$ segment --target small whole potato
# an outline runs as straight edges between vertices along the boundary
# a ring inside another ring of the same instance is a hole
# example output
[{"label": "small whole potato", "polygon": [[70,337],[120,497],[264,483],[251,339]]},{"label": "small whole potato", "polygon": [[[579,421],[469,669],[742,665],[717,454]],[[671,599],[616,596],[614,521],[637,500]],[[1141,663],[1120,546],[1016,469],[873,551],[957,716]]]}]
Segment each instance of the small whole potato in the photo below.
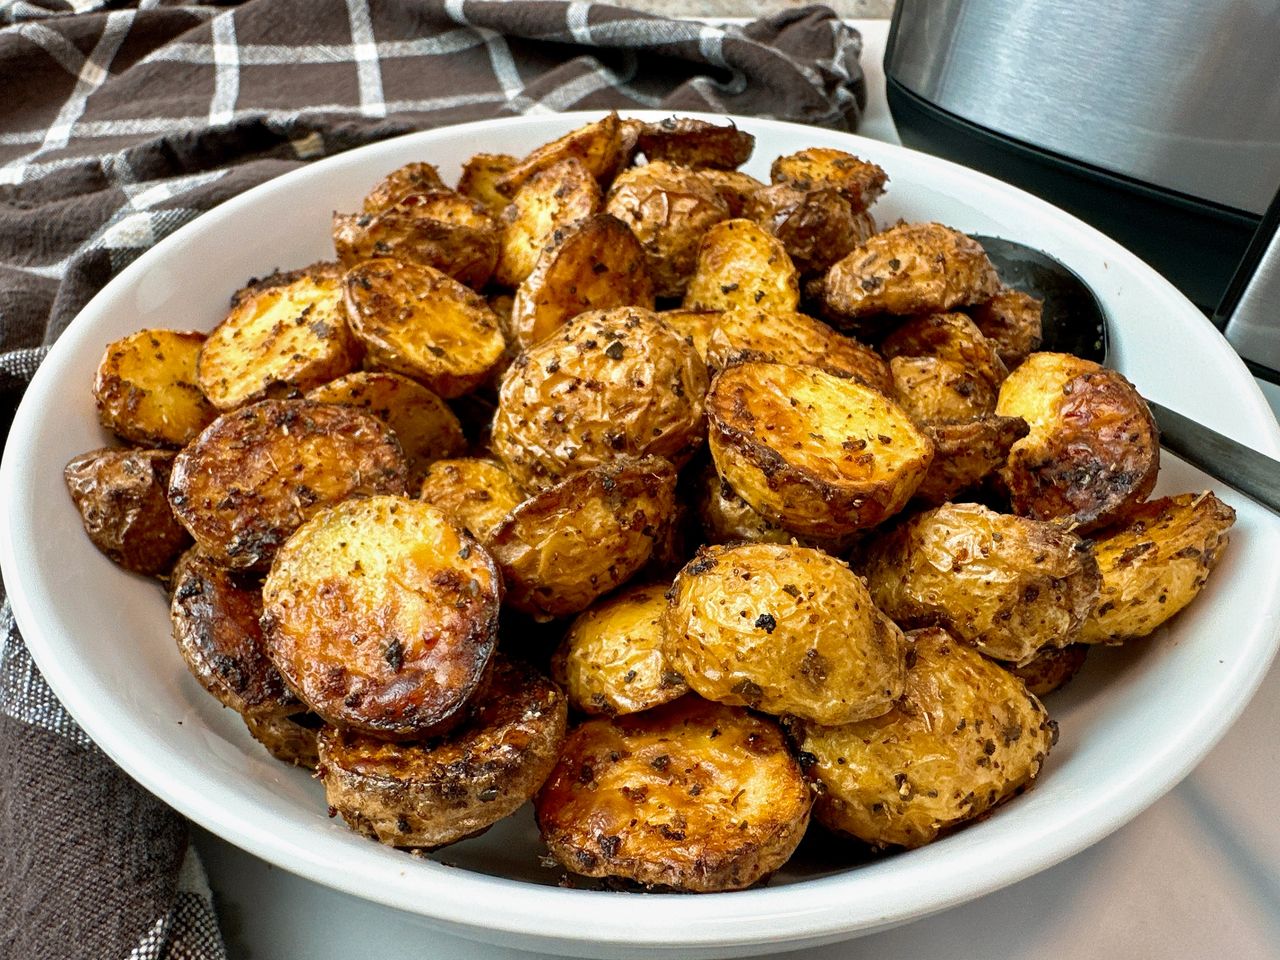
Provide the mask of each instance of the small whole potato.
[{"label": "small whole potato", "polygon": [[849,723],[885,713],[903,690],[906,644],[900,629],[876,608],[861,578],[844,563],[818,550],[791,545],[756,543],[704,548],[675,578],[665,627],[663,648],[669,663],[701,697],[777,715],[788,714],[829,725]]},{"label": "small whole potato", "polygon": [[790,184],[782,183],[755,191],[746,203],[743,216],[760,224],[781,241],[802,275],[821,274],[876,232],[876,223],[869,213],[855,210],[846,198],[834,189],[802,190]]},{"label": "small whole potato", "polygon": [[573,472],[628,456],[661,456],[681,467],[703,443],[706,369],[693,347],[650,311],[636,307],[581,313],[556,334],[520,355],[504,377],[492,433],[492,448],[519,483],[530,489],[544,489]]},{"label": "small whole potato", "polygon": [[805,191],[830,188],[839,192],[851,203],[855,211],[865,210],[883,193],[888,179],[884,170],[877,165],[838,149],[813,147],[788,155],[777,157],[771,167],[771,178],[774,184],[784,183]]}]

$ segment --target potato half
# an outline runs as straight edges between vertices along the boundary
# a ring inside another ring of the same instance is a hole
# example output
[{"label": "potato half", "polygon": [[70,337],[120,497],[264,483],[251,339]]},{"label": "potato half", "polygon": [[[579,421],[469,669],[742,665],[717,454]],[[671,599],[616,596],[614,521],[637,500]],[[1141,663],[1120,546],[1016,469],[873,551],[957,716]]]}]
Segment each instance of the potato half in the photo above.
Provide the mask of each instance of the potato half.
[{"label": "potato half", "polygon": [[851,203],[855,211],[865,210],[883,193],[888,179],[884,170],[877,165],[838,149],[814,147],[776,158],[771,167],[771,179],[774,184],[785,183],[805,191],[828,188],[836,190]]},{"label": "potato half", "polygon": [[730,367],[715,377],[707,398],[710,449],[720,474],[746,502],[768,519],[802,535],[829,538],[873,526],[902,509],[923,478],[933,457],[933,444],[902,409],[878,391],[855,380],[839,378],[813,367],[749,362]]},{"label": "potato half", "polygon": [[299,698],[328,722],[390,739],[409,739],[437,734],[462,719],[463,707],[477,687],[495,645],[502,583],[492,557],[436,507],[400,497],[377,496],[341,503],[316,514],[281,547],[264,585],[262,622],[268,653]]},{"label": "potato half", "polygon": [[1002,360],[1010,371],[1017,366],[1039,347],[1042,336],[1042,301],[1026,293],[1009,288],[1003,288],[989,300],[967,307],[968,312],[984,335],[994,342]]},{"label": "potato half", "polygon": [[649,711],[612,719],[591,719],[570,733],[558,763],[535,800],[538,823],[551,854],[571,872],[594,877],[612,877],[694,893],[744,889],[779,868],[792,854],[807,827],[811,804],[811,790],[774,721],[742,710],[687,697]]},{"label": "potato half", "polygon": [[696,119],[673,117],[654,123],[644,123],[638,132],[637,145],[650,164],[661,162],[687,167],[732,170],[747,162],[753,151],[755,139],[753,135],[739,129],[733,124],[719,125]]},{"label": "potato half", "polygon": [[894,385],[891,395],[918,423],[928,423],[974,419],[993,414],[999,394],[987,381],[957,361],[933,356],[911,357],[898,356],[888,361]]},{"label": "potato half", "polygon": [[411,162],[392,171],[374,186],[361,203],[364,214],[377,214],[392,207],[407,195],[447,189],[435,165],[424,162]]},{"label": "potato half", "polygon": [[906,647],[901,630],[875,607],[861,578],[844,563],[818,550],[790,545],[756,543],[706,547],[675,578],[664,633],[664,652],[670,665],[704,698],[779,715],[795,715],[823,724],[848,723],[885,713],[903,690]]},{"label": "potato half", "polygon": [[599,212],[603,205],[603,196],[597,181],[578,159],[570,157],[535,174],[518,189],[501,216],[502,238],[500,255],[494,278],[496,283],[515,288],[532,273],[543,248],[553,240],[555,231]]},{"label": "potato half", "polygon": [[[881,352],[889,358],[931,356],[956,362],[984,383],[989,393],[995,396],[1008,373],[994,342],[985,337],[972,320],[961,312],[923,314],[905,321],[881,342]],[[993,412],[994,406],[981,412]]]},{"label": "potato half", "polygon": [[313,713],[303,712],[285,716],[247,716],[243,718],[250,735],[257,741],[276,759],[288,764],[314,770],[318,763],[318,734],[324,722]]},{"label": "potato half", "polygon": [[754,191],[745,204],[742,216],[757,222],[782,242],[798,270],[806,276],[821,274],[876,232],[875,220],[864,210],[855,210],[848,200],[835,189],[802,190],[788,183],[781,183]]},{"label": "potato half", "polygon": [[1005,463],[1012,445],[1030,432],[1022,418],[988,415],[964,420],[928,422],[922,428],[935,444],[935,456],[914,496],[919,502],[932,506],[938,506],[977,486]]},{"label": "potato half", "polygon": [[625,161],[623,146],[622,125],[616,113],[611,113],[600,120],[589,123],[537,148],[516,163],[496,181],[497,190],[512,197],[520,187],[536,174],[568,158],[576,158],[605,187]]},{"label": "potato half", "polygon": [[458,192],[478,202],[487,209],[495,219],[502,215],[510,200],[507,195],[498,190],[497,183],[519,162],[519,158],[510,155],[480,153],[474,155],[463,164],[457,187]]},{"label": "potato half", "polygon": [[216,417],[218,412],[206,399],[198,384],[197,364],[205,334],[148,328],[108,344],[96,372],[93,390],[100,420],[105,427],[126,441],[145,446],[182,447]]},{"label": "potato half", "polygon": [[491,460],[476,458],[459,458],[436,461],[430,468],[420,490],[419,498],[440,507],[471,535],[483,543],[487,542],[492,532],[525,498],[523,491],[503,466]]},{"label": "potato half", "polygon": [[709,309],[758,308],[766,311],[795,312],[799,303],[799,275],[782,242],[753,221],[746,219],[729,219],[717,223],[702,235],[695,272],[686,289],[684,304],[685,309]]}]

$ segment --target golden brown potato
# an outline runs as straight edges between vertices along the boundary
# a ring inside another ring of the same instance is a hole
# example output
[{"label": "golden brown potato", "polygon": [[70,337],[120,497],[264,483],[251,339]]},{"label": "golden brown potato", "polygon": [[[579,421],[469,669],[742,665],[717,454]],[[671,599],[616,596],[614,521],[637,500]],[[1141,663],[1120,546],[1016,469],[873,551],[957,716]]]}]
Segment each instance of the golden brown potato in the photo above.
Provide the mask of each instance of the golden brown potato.
[{"label": "golden brown potato", "polygon": [[399,442],[407,462],[411,490],[421,484],[431,464],[440,459],[459,455],[466,449],[466,440],[459,419],[438,396],[416,382],[396,374],[373,371],[360,371],[322,385],[306,394],[309,400],[355,407],[367,410],[390,427]]},{"label": "golden brown potato", "polygon": [[884,170],[877,165],[840,150],[814,147],[776,158],[771,167],[771,182],[789,184],[803,191],[831,188],[842,194],[850,203],[855,212],[867,209],[884,191],[888,178]]},{"label": "golden brown potato", "polygon": [[707,338],[704,357],[709,366],[716,369],[750,360],[766,361],[791,365],[811,365],[840,376],[848,376],[891,397],[895,384],[888,365],[878,353],[854,339],[837,333],[824,323],[799,313],[738,309],[722,312]]},{"label": "golden brown potato", "polygon": [[877,606],[904,627],[943,626],[957,637],[993,657],[1019,664],[1029,662],[1041,649],[1076,643],[1085,620],[1097,600],[1100,580],[1097,565],[1087,543],[1057,525],[998,513],[980,505],[951,503],[916,515],[863,547],[861,569]]},{"label": "golden brown potato", "polygon": [[878,391],[855,380],[839,378],[813,367],[748,362],[724,369],[713,382],[707,398],[710,449],[719,473],[744,500],[769,520],[804,536],[835,538],[877,524],[903,508],[923,478],[933,457],[933,445],[901,408]]},{"label": "golden brown potato", "polygon": [[804,275],[821,274],[876,232],[875,220],[864,210],[857,210],[834,188],[803,190],[788,183],[780,183],[753,192],[741,215],[758,223],[781,241],[800,273]]},{"label": "golden brown potato", "polygon": [[[911,318],[900,325],[881,342],[881,350],[888,358],[932,356],[953,361],[983,381],[990,393],[996,394],[1008,371],[999,355],[996,344],[985,337],[969,317],[961,313],[932,313]],[[993,412],[993,407],[983,412]]]},{"label": "golden brown potato", "polygon": [[198,384],[197,365],[205,334],[155,329],[139,331],[108,345],[97,369],[93,388],[99,419],[104,426],[126,441],[146,446],[182,447],[216,417],[218,412],[206,399]]},{"label": "golden brown potato", "polygon": [[1000,663],[1026,685],[1029,692],[1040,699],[1060,688],[1073,678],[1083,666],[1090,647],[1085,643],[1075,643],[1063,648],[1047,648],[1022,667],[1004,662]]},{"label": "golden brown potato", "polygon": [[948,311],[960,306],[989,300],[999,289],[999,277],[979,243],[962,233],[937,223],[901,224],[873,235],[830,268],[821,288],[826,307],[840,317],[857,318],[880,313],[909,314]]},{"label": "golden brown potato", "polygon": [[441,459],[431,466],[421,486],[420,498],[441,508],[472,536],[484,544],[492,532],[525,498],[524,494],[506,469],[494,461],[475,458]]},{"label": "golden brown potato", "polygon": [[324,507],[352,496],[406,492],[407,468],[400,447],[388,428],[373,416],[353,408],[304,400],[267,400],[220,417],[176,457],[169,483],[169,500],[179,520],[213,561],[226,567],[262,569],[269,565],[277,549],[306,519]]},{"label": "golden brown potato", "polygon": [[723,311],[674,309],[658,312],[658,317],[694,347],[700,358],[705,362],[710,334],[719,321]]},{"label": "golden brown potato", "polygon": [[64,480],[90,539],[101,552],[125,569],[148,575],[165,575],[191,541],[186,531],[174,515],[167,498],[167,489],[174,456],[172,451],[103,448],[82,454],[72,459],[64,469]]},{"label": "golden brown potato", "polygon": [[933,840],[942,831],[974,819],[1025,790],[1040,773],[1058,732],[1039,701],[1009,672],[936,628],[911,633],[913,655],[904,696],[886,716],[832,728],[804,723],[799,746],[815,760],[808,769],[823,785],[813,812],[821,824],[875,846],[919,847]]},{"label": "golden brown potato", "polygon": [[284,717],[305,710],[289,690],[267,654],[260,625],[262,610],[261,583],[251,576],[232,572],[217,565],[197,547],[187,551],[174,569],[171,579],[171,620],[173,637],[183,658],[195,679],[225,706],[246,717]]},{"label": "golden brown potato", "polygon": [[392,743],[355,732],[327,727],[319,734],[319,775],[325,786],[328,803],[355,831],[395,847],[433,849],[479,834],[526,803],[548,777],[566,736],[566,698],[555,685],[524,664],[496,657],[491,677],[464,725],[439,741]]},{"label": "golden brown potato", "polygon": [[521,186],[501,215],[501,249],[494,281],[515,288],[533,272],[542,249],[552,242],[556,231],[600,212],[604,202],[599,184],[578,159],[569,157],[535,174]]},{"label": "golden brown potato", "polygon": [[394,496],[376,496],[342,502],[317,513],[281,547],[264,584],[262,625],[268,652],[290,687],[310,709],[328,722],[390,739],[410,739],[437,734],[462,719],[464,705],[477,688],[495,645],[502,584],[493,558],[434,505]]},{"label": "golden brown potato", "polygon": [[753,135],[739,129],[733,124],[719,125],[696,119],[672,117],[655,123],[644,123],[639,132],[637,146],[651,164],[664,162],[684,167],[732,170],[747,162],[753,150],[755,139]]},{"label": "golden brown potato", "polygon": [[729,217],[729,207],[712,185],[692,170],[659,161],[624,171],[614,180],[606,202],[606,212],[622,221],[630,228],[645,251],[649,273],[658,297],[679,297],[683,295],[697,264],[700,241],[708,229]]},{"label": "golden brown potato", "polygon": [[1008,461],[999,474],[1009,493],[1014,512],[1040,520],[1060,519],[1082,530],[1092,530],[1121,520],[1147,498],[1154,486],[1159,467],[1160,451],[1158,429],[1146,403],[1129,381],[1115,371],[1067,354],[1035,353],[1022,363],[1001,386],[996,412],[1002,416],[1020,416],[1030,425],[1030,433],[1011,448]]},{"label": "golden brown potato", "polygon": [[742,218],[749,199],[754,192],[763,188],[767,185],[747,174],[736,170],[721,170],[702,168],[697,171],[698,175],[715,189],[728,206],[731,218]]},{"label": "golden brown potato", "polygon": [[984,335],[994,342],[1002,360],[1010,371],[1017,366],[1039,347],[1042,335],[1042,301],[1025,293],[1009,288],[1003,288],[989,300],[970,306],[968,312]]},{"label": "golden brown potato", "polygon": [[198,385],[210,402],[224,412],[261,399],[293,397],[358,367],[361,350],[348,329],[342,301],[342,270],[337,264],[323,263],[253,281],[234,295],[229,315],[210,333],[201,348],[197,366]]},{"label": "golden brown potato", "polygon": [[706,543],[721,544],[743,541],[790,544],[796,535],[769,521],[747,504],[717,472],[713,463],[708,463],[701,473],[697,489],[697,509]]},{"label": "golden brown potato", "polygon": [[934,443],[935,456],[923,480],[915,493],[915,499],[934,507],[955,499],[957,495],[978,485],[1003,465],[1013,444],[1030,432],[1027,424],[1020,418],[989,415],[971,419],[925,423],[922,428]]},{"label": "golden brown potato", "polygon": [[453,191],[433,190],[404,196],[380,213],[352,215],[335,213],[333,217],[333,239],[336,252],[343,265],[350,268],[365,260],[387,257],[438,269],[463,284],[476,289],[483,287],[491,277],[498,260],[500,235],[497,223],[482,204]]},{"label": "golden brown potato", "polygon": [[812,792],[773,720],[690,696],[655,709],[614,719],[593,718],[570,732],[557,765],[535,800],[538,823],[551,854],[571,872],[594,877],[615,877],[697,893],[747,888],[785,863],[801,840],[809,819]]},{"label": "golden brown potato", "polygon": [[648,274],[644,251],[629,228],[609,214],[599,214],[561,229],[551,245],[543,250],[533,271],[518,288],[513,304],[511,324],[522,347],[529,348],[552,335],[569,320],[583,312],[629,306],[651,309],[654,304],[653,284]]},{"label": "golden brown potato", "polygon": [[318,766],[318,734],[323,722],[313,714],[304,712],[288,716],[244,716],[244,722],[252,737],[265,747],[272,756],[285,763],[313,770]]},{"label": "golden brown potato", "polygon": [[1101,531],[1094,537],[1094,550],[1103,579],[1099,603],[1085,623],[1079,640],[1086,643],[1112,643],[1148,635],[1189,604],[1198,595],[1229,541],[1228,531],[1235,521],[1235,511],[1210,492],[1167,497],[1142,504],[1129,513],[1121,526]]},{"label": "golden brown potato", "polygon": [[899,628],[875,607],[861,578],[844,563],[818,550],[790,545],[755,543],[705,547],[676,577],[665,624],[663,650],[670,665],[703,698],[777,715],[788,714],[829,725],[847,723],[883,714],[904,689],[906,642]]},{"label": "golden brown potato", "polygon": [[506,344],[498,319],[481,296],[433,267],[384,259],[367,260],[351,269],[342,281],[348,321],[352,331],[366,348],[366,364],[409,376],[446,399],[467,393],[488,379],[504,355]]},{"label": "golden brown potato", "polygon": [[377,184],[363,200],[362,207],[364,214],[376,215],[392,207],[405,196],[439,190],[448,190],[440,176],[437,168],[432,164],[424,162],[411,162],[393,171]]},{"label": "golden brown potato", "polygon": [[685,309],[713,309],[756,308],[769,312],[795,312],[799,303],[799,276],[782,243],[753,221],[742,219],[731,219],[715,224],[702,236],[695,272],[687,287],[684,302]]},{"label": "golden brown potato", "polygon": [[980,418],[993,414],[999,394],[987,380],[957,361],[931,356],[918,357],[894,357],[888,361],[894,387],[891,396],[920,424]]},{"label": "golden brown potato", "polygon": [[651,457],[639,460],[625,458],[576,473],[520,504],[491,534],[487,545],[499,564],[507,590],[507,604],[542,621],[583,612],[598,597],[621,585],[646,564],[674,510],[675,471],[667,461]]},{"label": "golden brown potato", "polygon": [[511,155],[479,153],[471,157],[463,166],[457,188],[458,192],[482,204],[495,219],[501,216],[510,201],[509,197],[497,189],[497,182],[518,163],[519,159]]},{"label": "golden brown potato", "polygon": [[702,444],[704,433],[704,398],[707,387],[706,369],[693,348],[653,313],[636,307],[583,313],[566,324],[562,331],[521,354],[503,380],[491,441],[492,448],[520,484],[531,489],[544,488],[575,471],[624,456],[657,455],[681,467]]},{"label": "golden brown potato", "polygon": [[683,677],[670,668],[662,652],[663,622],[667,607],[664,583],[632,586],[589,608],[574,620],[552,659],[552,677],[564,688],[573,707],[585,713],[612,716],[640,712],[677,699],[689,691]]},{"label": "golden brown potato", "polygon": [[496,180],[495,185],[499,192],[511,196],[535,174],[571,157],[578,159],[596,179],[605,187],[625,161],[621,122],[615,112],[606,117],[578,128],[553,141],[539,147],[518,162]]}]

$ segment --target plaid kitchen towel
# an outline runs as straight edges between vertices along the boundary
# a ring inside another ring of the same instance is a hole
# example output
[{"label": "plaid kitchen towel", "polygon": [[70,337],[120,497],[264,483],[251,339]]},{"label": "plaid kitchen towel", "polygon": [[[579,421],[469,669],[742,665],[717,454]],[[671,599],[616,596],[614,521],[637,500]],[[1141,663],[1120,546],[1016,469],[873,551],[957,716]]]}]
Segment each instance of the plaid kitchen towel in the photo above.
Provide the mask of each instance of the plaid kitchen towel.
[{"label": "plaid kitchen towel", "polygon": [[[805,7],[736,28],[669,20],[600,4],[453,0],[251,0],[237,4],[184,5],[155,0],[0,0],[0,429],[46,351],[82,306],[107,280],[157,241],[231,195],[320,157],[398,134],[469,120],[574,109],[647,108],[753,114],[853,130],[865,101],[858,34],[823,7]],[[97,750],[56,702],[31,661],[0,590],[0,957],[35,960],[75,958],[215,958],[224,954],[204,880],[180,819],[135,785]]]}]

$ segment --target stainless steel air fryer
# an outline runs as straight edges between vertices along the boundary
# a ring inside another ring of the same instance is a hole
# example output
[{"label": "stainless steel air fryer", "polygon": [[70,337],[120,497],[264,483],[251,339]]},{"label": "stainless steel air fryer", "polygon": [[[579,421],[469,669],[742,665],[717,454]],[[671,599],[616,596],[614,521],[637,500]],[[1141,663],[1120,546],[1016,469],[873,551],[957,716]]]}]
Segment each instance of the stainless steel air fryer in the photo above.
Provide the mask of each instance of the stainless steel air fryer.
[{"label": "stainless steel air fryer", "polygon": [[889,103],[903,143],[973,166],[1038,194],[1101,228],[1161,271],[1208,313],[1214,313],[1241,354],[1280,379],[1280,206],[1266,214],[1280,193],[1280,0],[915,0],[898,0],[885,59]]}]

